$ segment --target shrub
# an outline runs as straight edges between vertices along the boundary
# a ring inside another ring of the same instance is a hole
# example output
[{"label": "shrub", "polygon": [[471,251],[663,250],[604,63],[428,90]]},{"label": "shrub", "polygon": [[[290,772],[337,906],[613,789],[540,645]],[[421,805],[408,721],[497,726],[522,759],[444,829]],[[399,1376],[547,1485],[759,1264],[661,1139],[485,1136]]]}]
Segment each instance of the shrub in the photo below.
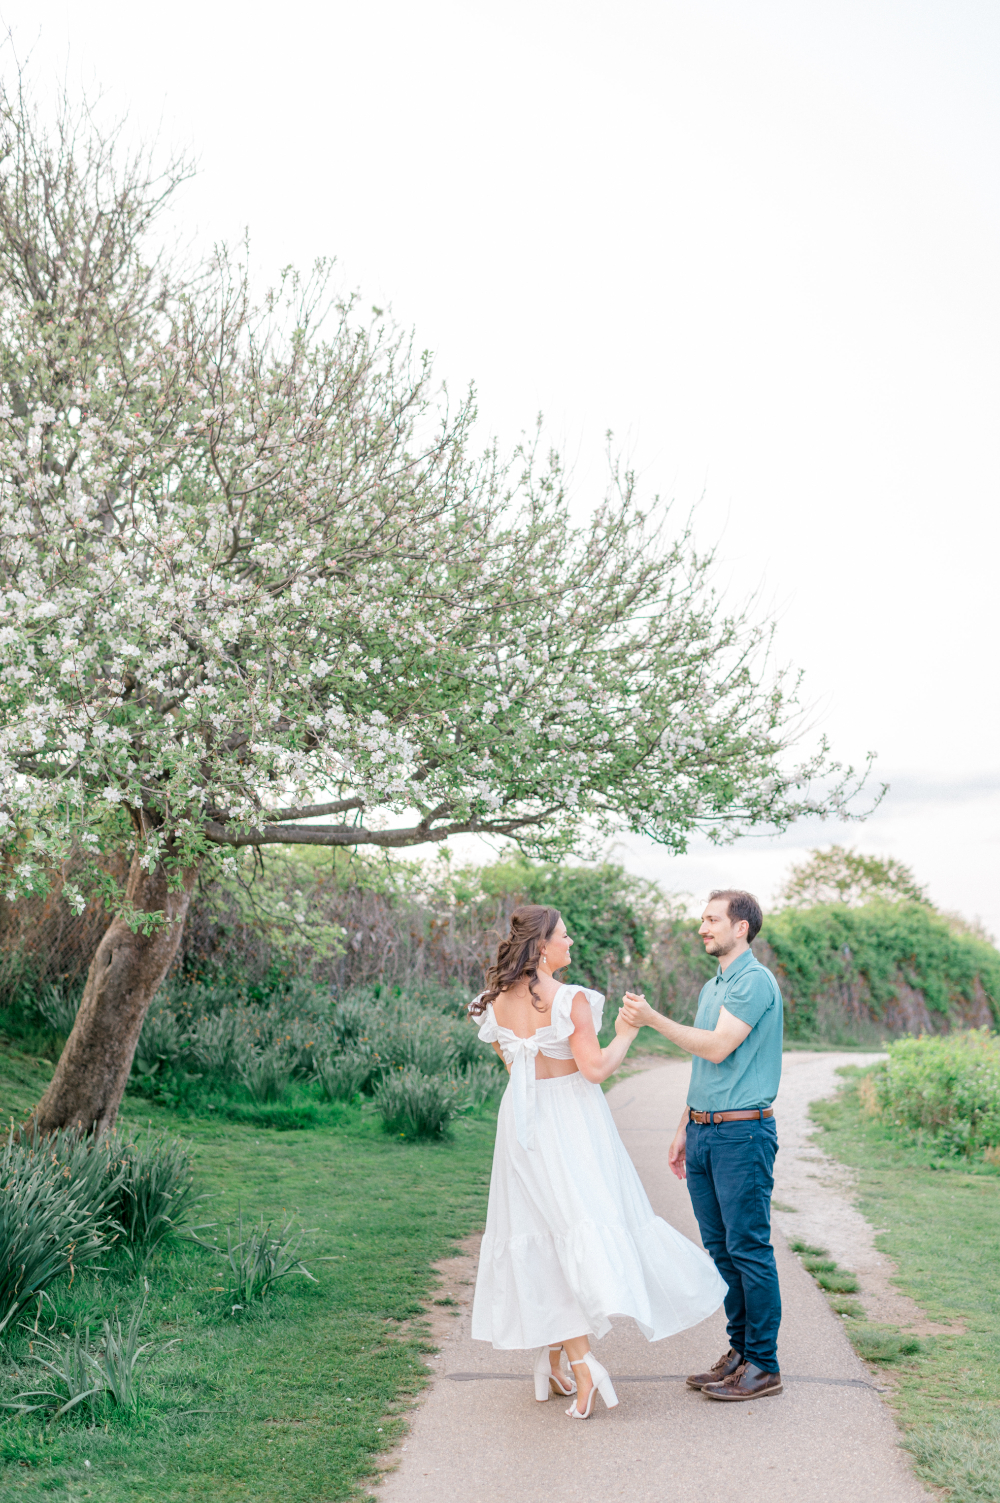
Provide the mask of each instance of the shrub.
[{"label": "shrub", "polygon": [[113,1161],[114,1141],[109,1138],[94,1143],[68,1130],[30,1141],[9,1134],[0,1159],[0,1333],[56,1279],[97,1260],[108,1248],[117,1232],[112,1219],[124,1176],[124,1169]]},{"label": "shrub", "polygon": [[239,1075],[240,1067],[248,1063],[251,1050],[250,1038],[245,1023],[238,1010],[227,1006],[215,1013],[204,1013],[197,1017],[188,1035],[188,1046],[194,1060],[206,1071],[224,1078],[232,1078]]},{"label": "shrub", "polygon": [[239,1063],[239,1073],[254,1101],[260,1104],[280,1101],[286,1092],[293,1072],[293,1061],[283,1040],[274,1040],[259,1048],[252,1047],[245,1061]]},{"label": "shrub", "polygon": [[906,1134],[928,1133],[944,1151],[954,1154],[968,1154],[1000,1144],[1000,1040],[985,1029],[940,1036],[898,1040],[889,1046],[888,1063],[872,1075],[883,1119]]},{"label": "shrub", "polygon": [[137,1266],[141,1265],[169,1234],[177,1230],[195,1197],[190,1153],[183,1143],[164,1134],[156,1135],[150,1132],[143,1141],[119,1141],[116,1157],[122,1173],[114,1213],[123,1230],[122,1253]]},{"label": "shrub", "polygon": [[137,1070],[142,1074],[151,1075],[163,1064],[174,1066],[182,1055],[184,1044],[181,1022],[173,1011],[165,1006],[150,1009],[145,1017],[136,1050],[135,1061]]},{"label": "shrub", "polygon": [[314,1078],[319,1085],[323,1098],[330,1101],[351,1100],[369,1084],[378,1067],[377,1060],[369,1045],[362,1045],[339,1052],[329,1049],[320,1050],[314,1060]]},{"label": "shrub", "polygon": [[507,1083],[507,1075],[502,1065],[497,1060],[498,1069],[487,1060],[479,1059],[452,1073],[451,1079],[456,1082],[468,1103],[473,1106],[481,1105],[502,1092]]},{"label": "shrub", "polygon": [[459,1083],[436,1076],[427,1076],[414,1066],[410,1065],[386,1074],[374,1089],[374,1101],[386,1132],[410,1139],[439,1138],[447,1135],[451,1122],[468,1104]]}]

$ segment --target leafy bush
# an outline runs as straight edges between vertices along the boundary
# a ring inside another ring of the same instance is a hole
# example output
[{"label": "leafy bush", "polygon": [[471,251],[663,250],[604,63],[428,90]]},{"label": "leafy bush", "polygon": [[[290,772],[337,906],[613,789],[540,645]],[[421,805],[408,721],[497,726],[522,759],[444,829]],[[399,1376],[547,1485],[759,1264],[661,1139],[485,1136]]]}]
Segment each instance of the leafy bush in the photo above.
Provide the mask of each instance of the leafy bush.
[{"label": "leafy bush", "polygon": [[507,1085],[507,1076],[502,1064],[494,1053],[495,1065],[484,1059],[477,1060],[452,1073],[452,1078],[459,1087],[466,1100],[473,1106],[481,1105],[500,1094]]},{"label": "leafy bush", "polygon": [[198,1016],[188,1034],[188,1044],[192,1057],[202,1069],[224,1078],[232,1078],[239,1074],[240,1067],[248,1061],[251,1047],[250,1040],[239,1011],[228,1006],[215,1013],[205,1012]]},{"label": "leafy bush", "polygon": [[29,1141],[9,1133],[0,1158],[0,1333],[57,1278],[92,1263],[107,1251],[116,1234],[113,1218],[125,1172],[114,1160],[115,1140],[108,1138],[95,1143],[67,1130]]},{"label": "leafy bush", "polygon": [[922,903],[873,901],[857,908],[843,904],[825,904],[806,909],[785,909],[765,919],[761,936],[777,958],[786,1007],[786,1023],[790,1037],[811,1037],[817,1030],[817,1003],[824,992],[834,990],[840,1006],[852,994],[876,1020],[898,1000],[901,985],[921,994],[930,1012],[945,1021],[977,997],[977,984],[985,990],[995,1014],[1000,1016],[1000,953],[990,944],[972,934],[956,932],[949,920]]},{"label": "leafy bush", "polygon": [[143,1074],[152,1074],[164,1064],[171,1066],[179,1061],[183,1052],[185,1039],[179,1017],[166,1006],[155,1006],[150,1008],[144,1020],[135,1055],[136,1068]]},{"label": "leafy bush", "polygon": [[969,1154],[1000,1143],[1000,1040],[985,1029],[932,1037],[899,1040],[890,1045],[888,1062],[873,1074],[875,1096],[883,1119],[907,1134],[927,1133],[949,1154]]},{"label": "leafy bush", "polygon": [[426,1075],[413,1065],[386,1073],[374,1090],[374,1101],[386,1132],[413,1140],[424,1138],[440,1138],[446,1136],[452,1121],[467,1105],[465,1094],[457,1081]]},{"label": "leafy bush", "polygon": [[645,956],[649,947],[648,922],[655,890],[652,885],[627,874],[620,865],[606,862],[594,867],[532,862],[520,857],[484,869],[479,875],[485,892],[517,894],[524,901],[558,908],[574,940],[572,960],[565,979],[607,991],[610,970]]},{"label": "leafy bush", "polygon": [[113,1212],[124,1233],[119,1245],[123,1254],[138,1267],[145,1262],[166,1237],[179,1228],[187,1211],[196,1198],[189,1150],[179,1140],[150,1132],[143,1141],[119,1141],[115,1156],[120,1167],[120,1184]]}]

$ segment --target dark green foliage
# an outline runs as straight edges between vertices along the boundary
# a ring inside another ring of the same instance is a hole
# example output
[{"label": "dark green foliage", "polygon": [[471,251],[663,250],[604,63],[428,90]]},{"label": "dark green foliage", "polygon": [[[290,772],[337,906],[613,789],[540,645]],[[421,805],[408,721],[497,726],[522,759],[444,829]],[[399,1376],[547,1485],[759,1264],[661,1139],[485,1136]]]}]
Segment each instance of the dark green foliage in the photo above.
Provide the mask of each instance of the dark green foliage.
[{"label": "dark green foliage", "polygon": [[278,1282],[293,1272],[300,1273],[313,1282],[317,1282],[301,1261],[298,1255],[306,1232],[289,1219],[277,1230],[261,1216],[258,1225],[245,1226],[240,1207],[236,1225],[226,1226],[226,1251],[215,1243],[193,1238],[199,1245],[223,1258],[227,1267],[226,1303],[233,1314],[245,1311],[255,1303],[265,1300]]},{"label": "dark green foliage", "polygon": [[839,904],[820,905],[806,910],[786,909],[765,919],[762,936],[777,958],[786,1006],[786,1024],[791,1038],[809,1037],[816,1029],[818,996],[831,987],[854,990],[877,1019],[896,998],[901,983],[922,994],[930,1011],[947,1020],[961,1003],[975,1001],[977,981],[985,990],[995,1014],[1000,1017],[1000,951],[972,934],[955,932],[948,920],[920,902],[878,902],[856,907]]},{"label": "dark green foliage", "polygon": [[[442,1293],[431,1267],[483,1221],[496,1114],[468,1112],[456,1124],[450,1142],[412,1144],[388,1138],[370,1107],[338,1106],[337,1115],[310,1132],[264,1133],[256,1126],[191,1117],[188,1126],[199,1185],[211,1193],[219,1221],[236,1223],[238,1201],[278,1231],[293,1212],[304,1226],[317,1229],[303,1244],[302,1258],[319,1283],[292,1275],[254,1309],[233,1319],[223,1302],[228,1270],[225,1260],[180,1237],[163,1242],[144,1271],[151,1287],[140,1342],[180,1340],[144,1368],[138,1408],[100,1407],[94,1424],[87,1405],[46,1427],[33,1415],[0,1420],[0,1496],[36,1503],[69,1495],[112,1503],[210,1498],[221,1503],[347,1503],[371,1492],[383,1454],[404,1438],[411,1402],[428,1380],[429,1335],[422,1323],[425,1303]],[[124,1329],[143,1296],[143,1275],[112,1258],[106,1271],[83,1272],[52,1287],[40,1326],[62,1341],[90,1327],[92,1348],[116,1306]],[[28,1343],[36,1337],[21,1321],[0,1353],[0,1402],[41,1384],[31,1380]],[[44,1071],[0,1054],[0,1109],[22,1112],[44,1084]],[[172,1119],[161,1107],[141,1102],[142,1119],[169,1130]]]},{"label": "dark green foliage", "polygon": [[25,1414],[43,1411],[54,1421],[85,1405],[91,1419],[101,1417],[108,1408],[134,1412],[138,1406],[142,1371],[156,1351],[166,1351],[176,1342],[139,1341],[146,1306],[145,1296],[124,1329],[117,1311],[104,1320],[101,1339],[91,1344],[89,1329],[54,1339],[44,1336],[34,1338],[28,1360],[36,1365],[41,1387],[21,1392],[4,1406]]}]

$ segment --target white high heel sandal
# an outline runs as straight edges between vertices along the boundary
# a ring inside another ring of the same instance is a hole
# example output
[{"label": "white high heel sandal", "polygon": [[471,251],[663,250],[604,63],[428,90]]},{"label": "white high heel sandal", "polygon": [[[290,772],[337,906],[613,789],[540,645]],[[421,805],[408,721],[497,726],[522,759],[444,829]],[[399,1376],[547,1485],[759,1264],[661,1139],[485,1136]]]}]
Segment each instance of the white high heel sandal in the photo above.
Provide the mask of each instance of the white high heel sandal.
[{"label": "white high heel sandal", "polygon": [[599,1392],[607,1408],[615,1407],[619,1402],[609,1374],[603,1365],[589,1352],[583,1359],[570,1363],[571,1367],[586,1365],[590,1373],[593,1385],[587,1399],[586,1409],[582,1411],[578,1409],[576,1399],[566,1412],[569,1417],[577,1419],[588,1419],[591,1415],[595,1393]]},{"label": "white high heel sandal", "polygon": [[537,1401],[547,1401],[550,1395],[550,1390],[558,1397],[571,1396],[576,1390],[576,1384],[561,1373],[557,1374],[551,1370],[550,1352],[563,1350],[561,1344],[542,1348],[535,1363],[534,1372],[535,1396]]}]

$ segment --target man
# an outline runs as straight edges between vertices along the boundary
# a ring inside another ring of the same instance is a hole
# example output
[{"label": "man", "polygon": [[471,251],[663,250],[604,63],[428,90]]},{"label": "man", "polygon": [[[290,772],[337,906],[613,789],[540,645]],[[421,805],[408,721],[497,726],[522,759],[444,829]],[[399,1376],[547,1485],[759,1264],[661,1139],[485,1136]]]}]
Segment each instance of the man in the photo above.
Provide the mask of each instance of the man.
[{"label": "man", "polygon": [[625,994],[624,1016],[631,1026],[651,1026],[694,1056],[687,1106],[669,1151],[668,1163],[678,1179],[686,1178],[703,1241],[729,1287],[725,1303],[731,1349],[709,1371],[688,1376],[687,1383],[715,1400],[742,1401],[782,1393],[776,1345],[782,1307],[770,1231],[770,1206],[777,1141],[772,1105],[780,1081],[783,1028],[782,998],[774,975],[754,958],[749,945],[761,928],[763,914],[755,897],[741,890],[712,892],[699,931],[708,954],[718,957],[718,974],[701,989],[694,1027],[682,1026],[654,1011],[642,996]]}]

